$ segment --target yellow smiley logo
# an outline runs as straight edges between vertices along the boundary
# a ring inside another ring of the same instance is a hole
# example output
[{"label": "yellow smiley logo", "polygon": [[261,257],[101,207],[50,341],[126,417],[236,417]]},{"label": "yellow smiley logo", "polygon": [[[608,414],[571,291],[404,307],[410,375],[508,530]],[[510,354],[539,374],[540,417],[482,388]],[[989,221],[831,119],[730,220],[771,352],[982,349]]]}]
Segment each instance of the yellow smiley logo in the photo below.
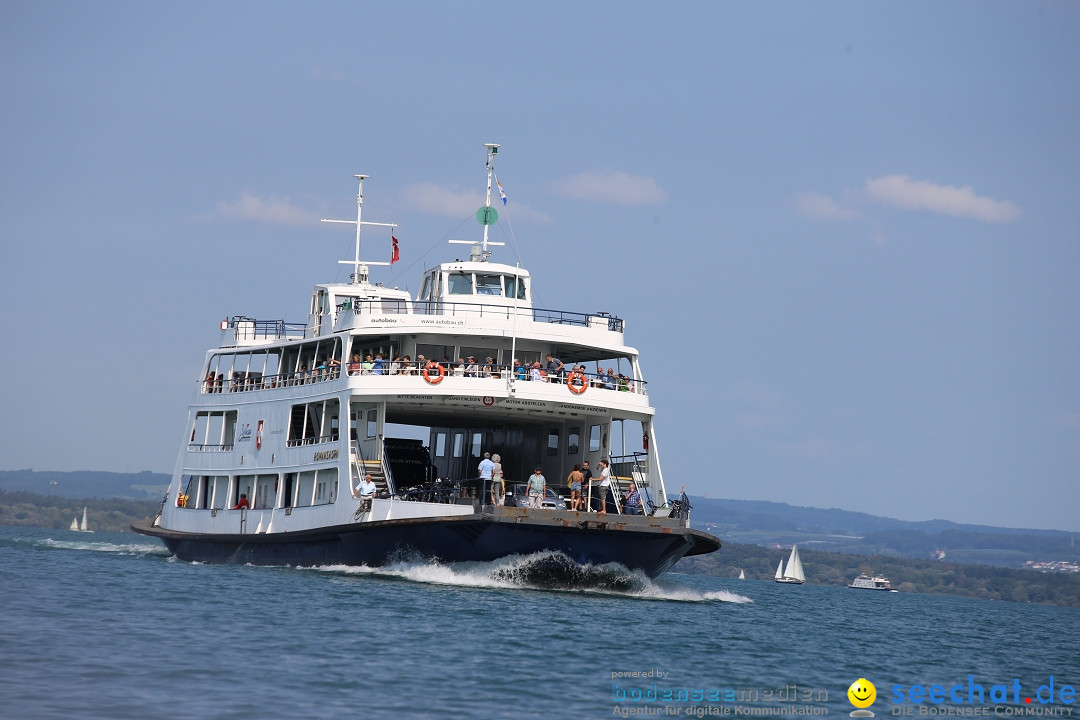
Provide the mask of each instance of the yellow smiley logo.
[{"label": "yellow smiley logo", "polygon": [[848,697],[851,704],[857,708],[867,708],[875,702],[876,698],[876,688],[871,682],[864,678],[860,678],[849,687],[848,692]]}]

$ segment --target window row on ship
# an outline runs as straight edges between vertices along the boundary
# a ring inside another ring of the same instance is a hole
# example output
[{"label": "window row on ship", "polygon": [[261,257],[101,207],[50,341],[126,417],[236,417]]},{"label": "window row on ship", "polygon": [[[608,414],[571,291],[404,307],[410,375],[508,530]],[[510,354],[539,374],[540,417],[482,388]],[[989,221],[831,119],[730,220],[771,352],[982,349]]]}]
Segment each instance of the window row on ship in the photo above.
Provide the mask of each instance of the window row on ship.
[{"label": "window row on ship", "polygon": [[540,364],[539,380],[563,382],[575,367],[588,387],[627,392],[646,393],[646,382],[633,377],[630,360],[616,356],[594,360],[595,370],[566,358],[563,373],[556,377],[548,377],[545,362],[549,350],[518,347],[512,358],[510,346],[453,344],[410,343],[411,352],[403,352],[403,342],[392,337],[352,337],[348,352],[343,353],[343,337],[331,337],[283,346],[234,350],[211,354],[201,386],[201,393],[242,392],[311,384],[338,379],[343,375],[380,377],[401,376],[436,379],[440,376],[499,379],[512,375],[523,381],[538,380],[538,374],[532,372],[533,365]]},{"label": "window row on ship", "polygon": [[257,473],[206,475],[183,475],[181,479],[181,492],[177,498],[177,506],[185,509],[223,510],[234,509],[240,502],[241,495],[245,495],[251,509],[291,508],[310,507],[335,503],[339,493],[338,467],[329,467],[314,470],[280,473]]},{"label": "window row on ship", "polygon": [[[339,430],[340,402],[336,397],[324,400],[293,404],[290,410],[286,447],[297,447],[338,441],[340,434]],[[195,451],[232,451],[237,440],[251,440],[250,434],[258,431],[248,426],[237,427],[238,410],[216,410],[196,412],[190,435],[188,449]]]}]

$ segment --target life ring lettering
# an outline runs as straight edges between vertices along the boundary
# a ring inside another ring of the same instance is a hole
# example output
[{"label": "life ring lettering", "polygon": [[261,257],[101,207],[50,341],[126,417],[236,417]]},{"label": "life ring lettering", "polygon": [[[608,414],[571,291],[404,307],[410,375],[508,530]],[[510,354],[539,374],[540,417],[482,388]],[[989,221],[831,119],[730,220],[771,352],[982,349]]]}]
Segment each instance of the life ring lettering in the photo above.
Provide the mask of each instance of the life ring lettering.
[{"label": "life ring lettering", "polygon": [[495,398],[491,396],[484,396],[482,401],[485,406],[491,406],[495,403]]},{"label": "life ring lettering", "polygon": [[[574,371],[569,374],[566,382],[567,386],[572,393],[580,395],[585,392],[588,387],[588,380],[582,372],[578,371]],[[577,383],[575,385],[575,377]]]},{"label": "life ring lettering", "polygon": [[[444,367],[435,361],[429,361],[422,371],[422,375],[426,382],[433,385],[440,383],[446,377],[446,371]],[[433,374],[433,370],[438,372]]]}]

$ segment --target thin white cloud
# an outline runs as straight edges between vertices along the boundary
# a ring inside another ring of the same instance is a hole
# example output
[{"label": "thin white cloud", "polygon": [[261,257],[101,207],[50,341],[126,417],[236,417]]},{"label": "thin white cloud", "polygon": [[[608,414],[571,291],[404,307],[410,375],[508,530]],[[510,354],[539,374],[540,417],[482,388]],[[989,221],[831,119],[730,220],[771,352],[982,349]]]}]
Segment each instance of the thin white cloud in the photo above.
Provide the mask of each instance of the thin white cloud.
[{"label": "thin white cloud", "polygon": [[411,209],[426,214],[447,217],[462,217],[476,211],[484,202],[484,195],[473,190],[463,190],[442,186],[435,183],[416,183],[401,189],[400,201]]},{"label": "thin white cloud", "polygon": [[1014,221],[1020,217],[1021,209],[1013,203],[976,195],[970,186],[959,187],[936,184],[925,180],[917,181],[903,175],[887,175],[879,178],[866,180],[865,189],[870,200],[896,208],[975,219],[984,222],[1001,223]]},{"label": "thin white cloud", "polygon": [[[444,186],[434,183],[427,182],[409,185],[402,189],[399,198],[400,204],[412,211],[443,217],[463,218],[474,214],[485,202],[484,194],[476,191]],[[510,198],[508,207],[499,202],[497,196],[492,197],[501,218],[508,218],[536,224],[548,224],[553,221],[549,216]]]},{"label": "thin white cloud", "polygon": [[319,223],[319,215],[315,212],[300,208],[292,204],[287,198],[281,199],[273,197],[265,199],[245,191],[235,202],[220,202],[213,216],[235,220],[252,221],[281,225],[298,226],[310,226]]},{"label": "thin white cloud", "polygon": [[556,195],[574,199],[600,203],[630,206],[641,205],[661,205],[667,202],[667,194],[652,177],[632,175],[619,170],[609,170],[602,172],[584,172],[552,181],[548,185],[549,191]]},{"label": "thin white cloud", "polygon": [[796,208],[805,216],[817,219],[824,219],[847,220],[857,217],[859,213],[840,205],[829,196],[813,192],[803,192],[796,196]]}]

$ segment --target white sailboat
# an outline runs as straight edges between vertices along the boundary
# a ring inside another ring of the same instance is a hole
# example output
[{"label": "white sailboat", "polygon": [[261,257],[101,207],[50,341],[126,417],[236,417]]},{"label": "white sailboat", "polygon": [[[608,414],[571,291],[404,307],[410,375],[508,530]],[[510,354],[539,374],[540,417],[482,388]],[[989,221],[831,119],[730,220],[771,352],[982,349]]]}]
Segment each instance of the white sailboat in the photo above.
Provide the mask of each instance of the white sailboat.
[{"label": "white sailboat", "polygon": [[70,526],[68,530],[78,532],[79,530],[79,522],[77,517],[74,517]]},{"label": "white sailboat", "polygon": [[82,517],[81,524],[78,522],[77,518],[73,519],[72,523],[69,529],[73,531],[86,532],[94,532],[87,529],[87,507],[84,506],[84,509]]},{"label": "white sailboat", "polygon": [[774,579],[777,583],[796,584],[801,584],[805,582],[805,576],[802,564],[798,554],[797,547],[793,546],[791,553],[788,559],[786,570],[782,559],[778,565]]},{"label": "white sailboat", "polygon": [[744,570],[740,569],[739,579],[741,580],[745,580],[746,579],[745,572]]}]

